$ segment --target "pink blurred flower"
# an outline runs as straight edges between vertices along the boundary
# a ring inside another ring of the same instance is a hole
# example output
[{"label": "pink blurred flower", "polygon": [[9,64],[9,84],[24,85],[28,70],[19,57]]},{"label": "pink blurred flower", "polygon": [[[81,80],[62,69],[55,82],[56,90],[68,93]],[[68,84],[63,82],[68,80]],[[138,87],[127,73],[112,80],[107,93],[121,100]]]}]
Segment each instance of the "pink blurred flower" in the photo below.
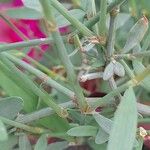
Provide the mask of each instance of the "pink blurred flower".
[{"label": "pink blurred flower", "polygon": [[[33,39],[42,38],[46,37],[44,33],[41,31],[39,23],[39,20],[32,20],[18,19],[20,20],[10,18],[9,19],[24,35],[30,39]],[[11,43],[18,42],[24,40],[20,37],[19,37],[17,33],[13,31],[7,23],[2,19],[0,19],[0,43]],[[10,8],[21,7],[23,6],[23,4],[21,0],[12,0],[11,2],[7,3],[1,3],[0,6],[0,10],[4,12],[8,9]],[[31,48],[28,54],[31,57],[38,60],[42,58],[42,54],[48,49],[48,45],[42,45],[41,48],[41,52],[38,52],[34,49],[36,48]],[[68,32],[68,28],[64,27],[60,29],[60,32],[65,33],[63,32]]]}]

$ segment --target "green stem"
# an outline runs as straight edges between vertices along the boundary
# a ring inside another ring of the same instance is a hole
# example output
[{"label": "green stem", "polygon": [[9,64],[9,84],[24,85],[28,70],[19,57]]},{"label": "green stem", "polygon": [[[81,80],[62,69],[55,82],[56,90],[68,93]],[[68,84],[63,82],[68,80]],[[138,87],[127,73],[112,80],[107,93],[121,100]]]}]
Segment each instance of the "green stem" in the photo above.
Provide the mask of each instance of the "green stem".
[{"label": "green stem", "polygon": [[94,35],[95,34],[91,31],[83,24],[78,20],[75,18],[70,14],[69,13],[67,9],[59,2],[56,0],[50,0],[51,4],[56,10],[60,12],[61,16],[62,15],[75,27],[84,35],[89,37]]},{"label": "green stem", "polygon": [[18,56],[20,56],[25,58],[29,61],[34,65],[38,67],[40,70],[44,72],[53,79],[58,80],[58,79],[64,81],[66,81],[66,79],[62,76],[59,75],[53,71],[50,70],[45,66],[41,64],[37,61],[32,58],[21,52],[18,52],[17,50],[16,54],[13,55]]},{"label": "green stem", "polygon": [[53,42],[51,38],[39,38],[41,39],[36,39],[25,41],[18,42],[6,44],[1,45],[0,48],[0,52],[7,51],[8,50],[19,49],[17,48],[31,47],[36,46],[42,44],[47,44]]},{"label": "green stem", "polygon": [[10,120],[4,117],[0,116],[0,120],[6,124],[13,126],[17,128],[19,128],[32,133],[36,134],[40,134],[47,133],[47,130],[46,130],[42,128],[37,127],[33,127],[26,125],[23,124],[15,121]]},{"label": "green stem", "polygon": [[115,59],[127,59],[131,60],[142,57],[149,57],[150,55],[150,50],[145,51],[136,53],[128,54],[117,54],[113,56]]},{"label": "green stem", "polygon": [[103,107],[101,106],[105,106],[114,102],[113,99],[113,97],[118,95],[123,92],[129,87],[131,86],[133,87],[139,85],[141,81],[149,75],[150,75],[150,66],[148,66],[143,72],[136,76],[131,80],[124,84],[118,87],[111,92],[109,93],[105,96],[104,97],[92,102],[89,101],[89,105],[94,109],[100,106]]},{"label": "green stem", "polygon": [[22,40],[29,40],[27,36],[23,34],[24,33],[20,31],[9,19],[8,20],[6,16],[5,16],[1,13],[0,12],[0,17],[14,30],[18,35],[18,36],[22,38]]},{"label": "green stem", "polygon": [[107,94],[107,95],[102,98],[101,98],[98,100],[91,102],[89,102],[89,105],[94,109],[100,106],[102,107],[107,105],[110,104],[114,103],[113,99],[114,101],[113,97],[119,95],[120,93],[125,91],[128,87],[132,85],[132,82],[128,81],[128,82],[122,85],[115,89],[111,92]]},{"label": "green stem", "polygon": [[101,14],[100,12],[99,26],[99,32],[100,36],[105,37],[106,35],[106,23],[107,9],[107,0],[101,0],[100,3],[100,10]]},{"label": "green stem", "polygon": [[138,123],[144,123],[149,124],[150,122],[150,118],[140,118],[142,119],[138,119]]},{"label": "green stem", "polygon": [[[97,12],[97,14],[85,23],[85,26],[89,27],[89,28],[96,24],[99,20],[100,19],[99,15],[100,17],[100,12]],[[107,13],[109,13],[109,12],[113,10],[111,9],[113,9],[117,6],[121,6],[123,3],[127,1],[128,0],[118,0],[114,2],[109,5],[107,9]]]},{"label": "green stem", "polygon": [[45,17],[47,20],[48,25],[49,27],[53,27],[52,31],[51,29],[51,34],[55,42],[57,49],[58,55],[65,67],[67,72],[68,78],[73,89],[75,93],[77,102],[81,111],[84,112],[87,110],[88,106],[82,91],[82,88],[80,86],[75,73],[74,68],[68,56],[67,51],[65,47],[62,39],[59,32],[58,32],[56,24],[55,19],[51,10],[52,10],[51,4],[54,4],[64,11],[63,7],[59,3],[59,2],[51,0],[50,2],[51,2],[50,5],[48,0],[42,1],[42,0],[40,1],[42,6]]},{"label": "green stem", "polygon": [[[21,31],[8,19],[7,18],[6,16],[0,13],[0,16],[12,29],[13,30],[18,34],[18,36],[22,38],[22,40],[27,41],[29,41],[29,38]],[[38,46],[34,46],[37,51],[42,52],[41,48]],[[47,58],[49,59],[49,57],[46,53],[42,54]],[[4,50],[3,49],[3,51],[4,51]]]},{"label": "green stem", "polygon": [[35,94],[41,98],[44,102],[45,103],[50,107],[54,109],[54,110],[58,115],[62,117],[66,117],[67,115],[67,111],[57,105],[52,98],[52,97],[49,96],[45,91],[40,89],[41,88],[38,88],[36,84],[33,83],[35,82],[31,82],[33,81],[29,79],[28,76],[21,72],[14,64],[9,61],[5,55],[5,53],[4,53],[0,55],[1,61],[10,69],[12,73],[16,75],[26,86],[27,87]]},{"label": "green stem", "polygon": [[[44,108],[40,110],[33,112],[29,114],[23,115],[22,117],[22,115],[17,118],[16,121],[18,122],[25,123],[29,123],[34,121],[37,120],[41,119],[41,118],[49,116],[55,113],[56,112],[52,109],[48,107],[46,108]],[[71,101],[67,102],[64,103],[60,104],[59,105],[59,106],[67,109],[67,108],[71,108],[75,107],[75,104]]]},{"label": "green stem", "polygon": [[61,85],[54,80],[53,80],[45,74],[39,70],[35,68],[23,61],[7,53],[4,54],[11,60],[11,61],[27,70],[29,72],[33,74],[39,78],[43,81],[44,79],[45,83],[46,84],[65,94],[71,98],[72,100],[74,97],[74,92],[73,92],[65,87]]},{"label": "green stem", "polygon": [[113,54],[114,50],[115,38],[115,31],[116,17],[119,11],[117,6],[116,8],[113,9],[110,13],[110,22],[108,35],[107,40],[107,57],[110,58]]}]

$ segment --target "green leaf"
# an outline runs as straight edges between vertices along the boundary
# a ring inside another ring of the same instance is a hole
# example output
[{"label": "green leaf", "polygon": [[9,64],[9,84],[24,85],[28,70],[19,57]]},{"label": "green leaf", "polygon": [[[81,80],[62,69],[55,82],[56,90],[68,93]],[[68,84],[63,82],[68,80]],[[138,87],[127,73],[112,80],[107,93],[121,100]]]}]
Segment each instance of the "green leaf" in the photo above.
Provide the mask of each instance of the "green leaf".
[{"label": "green leaf", "polygon": [[10,136],[9,134],[8,139],[9,140],[4,141],[0,141],[0,147],[4,148],[2,149],[5,150],[14,150],[12,149],[16,146],[14,145],[17,145],[18,141],[18,137],[14,135],[12,135]]},{"label": "green leaf", "polygon": [[97,128],[93,126],[80,126],[72,128],[71,129],[67,131],[67,134],[71,136],[83,137],[84,136],[95,136],[97,132]]},{"label": "green leaf", "polygon": [[2,121],[0,119],[0,141],[6,141],[8,139],[8,135],[5,127]]},{"label": "green leaf", "polygon": [[62,142],[56,142],[48,145],[47,149],[45,150],[62,150],[67,148],[68,146],[68,142],[64,141]]},{"label": "green leaf", "polygon": [[[81,21],[83,21],[85,14],[85,12],[83,10],[79,9],[74,9],[67,12],[72,15],[77,19]],[[57,25],[60,27],[68,26],[72,24],[66,19],[66,18],[61,15],[57,15],[56,18]]]},{"label": "green leaf", "polygon": [[0,70],[0,85],[9,96],[16,96],[21,97],[24,101],[24,108],[23,108],[26,112],[30,112],[34,110],[36,108],[37,102],[37,96],[30,92],[30,89],[29,91],[27,87],[26,89],[20,88],[20,86],[18,82],[15,82],[13,77],[15,76],[14,74],[10,74],[3,71],[2,72],[2,67]]},{"label": "green leaf", "polygon": [[95,138],[95,143],[98,144],[102,144],[108,141],[109,135],[109,134],[105,132],[102,128],[99,128],[99,130]]},{"label": "green leaf", "polygon": [[119,76],[122,77],[125,75],[125,70],[122,64],[118,62],[115,62],[114,65],[114,73]]},{"label": "green leaf", "polygon": [[39,0],[24,0],[22,1],[24,5],[25,6],[29,8],[34,9],[40,12],[42,12],[42,8],[40,3]]},{"label": "green leaf", "polygon": [[107,80],[111,78],[113,76],[114,72],[114,63],[112,62],[110,62],[106,67],[104,71],[103,78],[103,80]]},{"label": "green leaf", "polygon": [[34,150],[46,150],[47,146],[47,136],[46,135],[42,135],[38,140],[35,146]]},{"label": "green leaf", "polygon": [[113,121],[97,113],[94,113],[93,116],[94,117],[96,121],[99,125],[106,133],[110,133],[113,123]]},{"label": "green leaf", "polygon": [[12,8],[7,10],[6,13],[6,14],[12,18],[21,19],[33,19],[31,20],[36,19],[41,19],[43,17],[41,13],[36,10],[30,8],[24,7],[21,7],[17,8]]},{"label": "green leaf", "polygon": [[[146,69],[144,65],[139,61],[138,60],[134,60],[133,63],[133,67],[136,74],[140,74],[141,73]],[[143,81],[142,80],[140,85],[145,89],[150,92],[150,76],[147,76]]]},{"label": "green leaf", "polygon": [[137,121],[137,111],[136,98],[133,90],[132,87],[129,87],[124,94],[124,95],[119,105],[115,114],[114,121],[114,123],[111,131],[109,140],[108,145],[108,150],[132,150],[134,143],[136,135]]},{"label": "green leaf", "polygon": [[145,16],[143,17],[133,26],[129,32],[129,34],[126,42],[124,47],[122,51],[124,52],[122,53],[126,53],[128,52],[135,46],[140,43],[144,36],[148,28],[148,21],[146,17]]},{"label": "green leaf", "polygon": [[26,134],[22,133],[23,134],[19,136],[19,149],[22,150],[32,150],[31,144],[30,143]]},{"label": "green leaf", "polygon": [[[115,27],[116,25],[116,30],[123,26],[129,19],[131,16],[129,14],[125,13],[119,13],[116,18],[116,23]],[[107,28],[109,28],[110,17],[108,14],[107,20],[106,24],[107,22]]]},{"label": "green leaf", "polygon": [[[59,136],[60,137],[63,139],[67,139],[69,142],[69,139],[71,139],[66,133],[70,128],[70,126],[67,120],[59,117],[59,116],[55,114],[48,117],[45,117],[41,119],[36,121],[36,124],[42,125],[42,126],[52,130],[54,135],[56,132],[56,135],[61,133],[61,136]],[[55,136],[57,137],[58,137],[58,136]]]},{"label": "green leaf", "polygon": [[17,116],[18,112],[20,112],[22,110],[23,106],[23,100],[19,97],[6,97],[8,98],[4,98],[0,99],[0,116],[2,116],[12,120]]}]

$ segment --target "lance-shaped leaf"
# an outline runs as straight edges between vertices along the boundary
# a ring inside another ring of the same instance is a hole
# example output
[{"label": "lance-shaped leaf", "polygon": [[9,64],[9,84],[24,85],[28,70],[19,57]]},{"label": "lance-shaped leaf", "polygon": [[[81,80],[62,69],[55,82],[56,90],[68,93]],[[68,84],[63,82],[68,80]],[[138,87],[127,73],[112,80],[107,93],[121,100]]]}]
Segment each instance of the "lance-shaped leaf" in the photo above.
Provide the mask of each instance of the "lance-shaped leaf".
[{"label": "lance-shaped leaf", "polygon": [[97,113],[94,113],[93,116],[96,121],[99,125],[105,132],[110,133],[112,125],[113,125],[113,121]]},{"label": "lance-shaped leaf", "polygon": [[8,139],[8,135],[5,127],[2,121],[0,119],[0,141],[4,141]]},{"label": "lance-shaped leaf", "polygon": [[103,80],[107,80],[111,78],[113,76],[114,72],[114,63],[112,62],[110,62],[106,67],[103,74]]},{"label": "lance-shaped leaf", "polygon": [[124,95],[119,105],[115,114],[113,126],[110,134],[108,146],[108,150],[132,150],[132,148],[133,148],[136,135],[137,121],[137,111],[136,100],[134,92],[132,88],[133,87],[129,87],[124,94]]},{"label": "lance-shaped leaf", "polygon": [[71,136],[83,137],[84,136],[95,136],[97,132],[97,128],[93,126],[80,126],[72,128],[71,129],[67,131],[67,134]]},{"label": "lance-shaped leaf", "polygon": [[100,127],[98,132],[95,138],[95,143],[98,144],[102,144],[108,141],[109,136],[108,132],[107,134],[104,130],[101,129],[103,128]]},{"label": "lance-shaped leaf", "polygon": [[47,146],[47,136],[46,135],[42,135],[38,140],[35,146],[34,150],[43,150],[41,149],[46,150]]},{"label": "lance-shaped leaf", "polygon": [[131,29],[129,32],[129,36],[128,36],[127,40],[123,49],[123,53],[126,53],[130,51],[133,47],[139,43],[140,43],[144,36],[148,28],[148,21],[146,17],[144,15]]},{"label": "lance-shaped leaf", "polygon": [[32,150],[31,144],[30,143],[26,134],[23,133],[23,134],[19,136],[19,149],[22,150]]},{"label": "lance-shaped leaf", "polygon": [[122,77],[125,75],[125,70],[123,66],[123,65],[118,62],[115,62],[114,65],[114,73],[119,76]]}]

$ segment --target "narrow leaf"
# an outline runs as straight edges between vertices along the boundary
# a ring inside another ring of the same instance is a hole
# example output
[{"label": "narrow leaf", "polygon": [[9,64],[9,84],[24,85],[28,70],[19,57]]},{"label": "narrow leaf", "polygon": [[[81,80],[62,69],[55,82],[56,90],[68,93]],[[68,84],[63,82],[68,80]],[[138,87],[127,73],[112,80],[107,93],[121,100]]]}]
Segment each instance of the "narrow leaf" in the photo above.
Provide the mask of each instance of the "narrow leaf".
[{"label": "narrow leaf", "polygon": [[132,150],[132,147],[133,149],[136,134],[137,122],[137,113],[136,100],[134,92],[132,88],[130,87],[131,88],[127,89],[119,105],[115,114],[113,127],[112,128],[110,135],[108,146],[108,150]]},{"label": "narrow leaf", "polygon": [[110,134],[106,133],[103,129],[102,131],[102,128],[100,128],[95,138],[95,143],[98,144],[102,144],[108,141],[109,135]]},{"label": "narrow leaf", "polygon": [[8,139],[8,135],[5,127],[2,121],[0,119],[0,141],[6,141]]},{"label": "narrow leaf", "polygon": [[123,66],[123,65],[118,62],[115,62],[114,65],[114,73],[119,76],[122,77],[125,75],[125,70]]},{"label": "narrow leaf", "polygon": [[71,128],[71,129],[67,131],[67,134],[71,136],[75,136],[79,137],[86,136],[95,136],[97,132],[97,128],[93,126],[79,126],[77,127]]},{"label": "narrow leaf", "polygon": [[114,65],[111,61],[106,67],[104,71],[103,78],[103,80],[107,80],[113,76],[114,72]]},{"label": "narrow leaf", "polygon": [[146,17],[144,15],[131,29],[129,32],[129,34],[127,40],[123,49],[123,53],[126,53],[130,51],[133,47],[139,43],[140,43],[144,36],[148,28],[148,21]]},{"label": "narrow leaf", "polygon": [[106,133],[110,133],[112,125],[113,125],[113,121],[112,121],[109,119],[97,113],[94,113],[93,116],[94,117],[96,121],[99,125]]},{"label": "narrow leaf", "polygon": [[30,143],[26,134],[23,133],[23,134],[19,136],[19,149],[22,150],[32,150],[31,144]]},{"label": "narrow leaf", "polygon": [[42,135],[38,140],[35,146],[34,150],[46,150],[47,146],[47,136],[46,135]]}]

